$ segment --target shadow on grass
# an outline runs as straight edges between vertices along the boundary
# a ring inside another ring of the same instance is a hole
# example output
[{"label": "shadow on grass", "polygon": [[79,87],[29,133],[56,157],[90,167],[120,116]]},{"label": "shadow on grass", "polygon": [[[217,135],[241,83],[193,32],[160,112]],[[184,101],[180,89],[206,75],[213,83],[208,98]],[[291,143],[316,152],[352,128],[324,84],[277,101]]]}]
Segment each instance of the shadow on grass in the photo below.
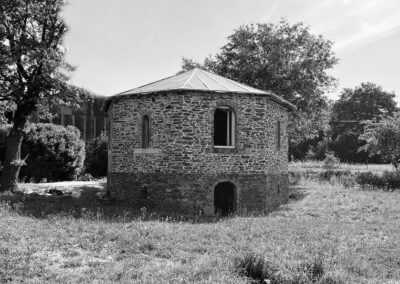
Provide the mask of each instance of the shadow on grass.
[{"label": "shadow on grass", "polygon": [[289,202],[296,202],[302,200],[308,195],[307,190],[306,188],[299,186],[292,186],[289,195]]},{"label": "shadow on grass", "polygon": [[[93,186],[81,186],[68,191],[60,189],[50,188],[29,193],[17,192],[13,194],[4,193],[0,195],[0,208],[6,206],[9,211],[20,215],[44,219],[56,216],[110,222],[154,221],[201,223],[212,223],[237,217],[236,213],[227,217],[211,216],[205,216],[202,214],[185,214],[181,212],[164,212],[155,209],[139,208],[123,202],[113,201],[106,198],[106,182]],[[292,187],[288,202],[298,201],[306,196],[304,188],[296,187]],[[256,212],[240,216],[242,217],[261,218],[275,211],[279,211],[281,207],[275,207],[263,212]]]},{"label": "shadow on grass", "polygon": [[177,212],[161,212],[158,210],[153,212],[152,209],[140,208],[136,207],[124,202],[118,201],[112,201],[106,198],[106,181],[98,186],[83,186],[75,188],[72,190],[65,190],[57,188],[50,188],[35,190],[29,193],[18,191],[14,193],[4,193],[0,194],[0,209],[5,207],[8,211],[20,215],[44,219],[54,217],[62,217],[113,222],[150,221],[182,222],[199,223],[207,223],[216,222],[222,219],[227,219],[220,217],[212,217],[200,215],[190,215]]}]

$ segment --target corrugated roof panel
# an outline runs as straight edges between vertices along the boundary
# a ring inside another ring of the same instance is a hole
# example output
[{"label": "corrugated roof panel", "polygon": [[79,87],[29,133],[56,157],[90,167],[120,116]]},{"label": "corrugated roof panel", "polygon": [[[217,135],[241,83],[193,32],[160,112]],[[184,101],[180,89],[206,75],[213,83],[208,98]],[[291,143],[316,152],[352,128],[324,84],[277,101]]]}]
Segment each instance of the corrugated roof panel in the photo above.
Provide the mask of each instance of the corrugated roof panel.
[{"label": "corrugated roof panel", "polygon": [[193,77],[191,79],[183,88],[189,88],[195,90],[197,89],[198,90],[200,89],[201,90],[205,89],[210,90],[206,84],[201,80],[199,79],[198,75],[194,73]]},{"label": "corrugated roof panel", "polygon": [[246,92],[253,93],[265,93],[264,91],[253,88],[218,75],[196,68],[181,74],[163,79],[125,92],[119,94],[119,95],[136,94],[169,90],[180,89],[190,89],[208,91],[206,90],[215,91],[222,91],[246,93]]},{"label": "corrugated roof panel", "polygon": [[122,96],[138,94],[142,94],[167,91],[172,90],[186,90],[219,92],[238,93],[261,94],[266,95],[278,102],[292,109],[296,107],[285,100],[271,93],[260,90],[235,81],[197,68],[196,68],[189,71],[154,82],[113,96],[110,100],[117,97]]},{"label": "corrugated roof panel", "polygon": [[187,82],[191,75],[189,72],[186,72],[181,74],[165,78],[161,80],[148,84],[139,87],[134,89],[129,90],[119,94],[119,95],[134,94],[153,92],[163,90],[167,90],[176,89],[180,87],[178,86],[182,86]]},{"label": "corrugated roof panel", "polygon": [[227,88],[223,81],[218,78],[214,78],[216,77],[211,75],[214,75],[210,73],[208,74],[201,72],[200,72],[196,75],[198,75],[199,79],[200,80],[207,86],[209,90],[228,91],[234,91],[234,90]]}]

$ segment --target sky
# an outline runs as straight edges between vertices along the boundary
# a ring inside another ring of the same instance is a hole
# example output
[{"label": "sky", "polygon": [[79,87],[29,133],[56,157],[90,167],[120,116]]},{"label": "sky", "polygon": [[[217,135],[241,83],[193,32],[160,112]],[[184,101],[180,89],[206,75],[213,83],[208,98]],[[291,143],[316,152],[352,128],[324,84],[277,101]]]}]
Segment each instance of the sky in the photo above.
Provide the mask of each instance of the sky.
[{"label": "sky", "polygon": [[216,54],[227,41],[227,37],[237,28],[242,25],[267,22],[277,23],[283,16],[290,23],[302,22],[310,27],[310,31],[334,42],[333,49],[340,62],[327,72],[338,79],[338,88],[327,95],[332,99],[337,99],[342,88],[352,88],[368,81],[381,85],[384,90],[396,93],[396,101],[400,104],[400,1],[394,0],[156,0],[69,0],[69,4],[64,8],[63,16],[70,29],[64,41],[67,48],[67,61],[77,68],[71,79],[72,84],[86,88],[96,94],[108,96],[130,89],[173,75],[181,69],[182,56],[202,62],[205,57]]}]

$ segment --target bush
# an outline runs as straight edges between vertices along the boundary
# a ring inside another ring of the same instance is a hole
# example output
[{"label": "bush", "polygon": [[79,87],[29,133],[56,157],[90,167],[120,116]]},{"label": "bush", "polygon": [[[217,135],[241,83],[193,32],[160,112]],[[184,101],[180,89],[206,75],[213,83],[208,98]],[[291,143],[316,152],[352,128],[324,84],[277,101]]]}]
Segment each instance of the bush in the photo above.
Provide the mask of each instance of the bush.
[{"label": "bush", "polygon": [[328,147],[329,143],[327,139],[326,139],[319,141],[316,146],[311,146],[305,156],[305,159],[315,161],[313,160],[319,161],[323,160],[326,158],[329,153],[328,151]]},{"label": "bush", "polygon": [[400,171],[385,171],[382,176],[375,174],[371,172],[367,172],[358,174],[357,179],[357,183],[361,185],[363,187],[369,187],[382,189],[387,190],[392,190],[399,189],[400,187]]},{"label": "bush", "polygon": [[379,188],[383,188],[385,187],[385,183],[382,177],[378,175],[371,172],[362,172],[364,173],[359,173],[356,180],[358,184],[359,184],[363,187],[368,186]]},{"label": "bush", "polygon": [[25,166],[21,168],[20,177],[25,180],[38,182],[44,180],[50,181],[73,180],[81,173],[83,166],[85,155],[84,141],[80,139],[80,133],[78,129],[72,126],[65,127],[60,125],[38,123],[40,124],[29,124],[24,131],[25,135],[22,146],[21,152],[22,158],[27,157]]},{"label": "bush", "polygon": [[331,153],[327,153],[325,158],[323,162],[323,168],[327,170],[328,171],[330,171],[339,167],[340,160],[334,156],[335,155]]},{"label": "bush", "polygon": [[[83,167],[83,163],[85,154],[84,143],[80,138],[80,134],[78,129],[72,126],[64,127],[59,125],[49,124],[29,124],[24,131],[24,137],[21,152],[21,157],[26,159],[26,166],[21,167],[20,176],[22,180],[33,181],[38,182],[42,180],[52,181],[67,180],[75,179],[80,173]],[[6,146],[6,139],[12,125],[2,125],[0,128],[0,160],[3,164],[5,158]]]},{"label": "bush", "polygon": [[386,189],[391,190],[400,189],[400,171],[398,170],[396,171],[386,171],[384,172],[382,177],[385,181],[386,185]]},{"label": "bush", "polygon": [[95,177],[103,177],[107,175],[108,157],[108,137],[104,132],[93,141],[87,144],[86,149],[85,172],[90,174]]},{"label": "bush", "polygon": [[323,181],[329,181],[334,177],[338,180],[340,180],[344,178],[351,177],[352,175],[351,171],[347,170],[327,170],[318,174],[318,180]]}]

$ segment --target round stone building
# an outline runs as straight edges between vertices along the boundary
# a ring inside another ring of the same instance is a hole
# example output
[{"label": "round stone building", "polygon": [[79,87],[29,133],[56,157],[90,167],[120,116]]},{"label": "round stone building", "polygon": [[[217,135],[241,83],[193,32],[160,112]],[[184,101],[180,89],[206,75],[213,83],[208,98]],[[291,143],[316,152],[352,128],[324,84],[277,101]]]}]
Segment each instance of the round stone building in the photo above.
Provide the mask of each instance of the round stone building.
[{"label": "round stone building", "polygon": [[236,212],[240,214],[269,209],[286,201],[288,197],[288,135],[287,131],[289,111],[296,109],[293,105],[270,92],[259,90],[200,69],[194,69],[187,72],[127,91],[109,98],[103,107],[108,111],[110,122],[110,132],[108,178],[108,193],[112,199],[127,201],[134,206],[151,208],[155,210],[212,215],[216,214],[225,215]]}]

